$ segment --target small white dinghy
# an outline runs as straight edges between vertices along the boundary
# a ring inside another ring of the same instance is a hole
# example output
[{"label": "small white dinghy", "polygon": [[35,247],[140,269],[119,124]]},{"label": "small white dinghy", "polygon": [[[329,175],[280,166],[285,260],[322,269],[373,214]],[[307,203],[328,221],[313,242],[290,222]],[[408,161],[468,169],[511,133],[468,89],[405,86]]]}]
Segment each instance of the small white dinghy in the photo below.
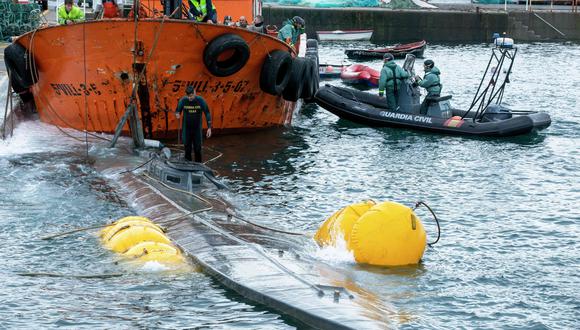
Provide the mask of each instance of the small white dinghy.
[{"label": "small white dinghy", "polygon": [[370,41],[373,31],[374,30],[336,30],[334,31],[317,31],[317,34],[320,41]]}]

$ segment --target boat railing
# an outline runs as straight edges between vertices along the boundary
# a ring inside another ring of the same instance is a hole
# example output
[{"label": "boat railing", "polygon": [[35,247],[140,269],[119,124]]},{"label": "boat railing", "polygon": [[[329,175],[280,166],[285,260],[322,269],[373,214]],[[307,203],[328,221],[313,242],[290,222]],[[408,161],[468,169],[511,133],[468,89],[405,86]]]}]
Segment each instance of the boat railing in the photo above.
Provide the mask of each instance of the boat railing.
[{"label": "boat railing", "polygon": [[543,18],[536,13],[534,11],[534,16],[538,18],[544,23],[552,29],[558,33],[562,36],[565,37],[566,35],[551,24]]},{"label": "boat railing", "polygon": [[[549,4],[549,11],[566,11],[570,10],[572,12],[577,12],[577,7],[580,0],[548,0],[550,1],[542,0],[526,0],[525,3],[526,7],[525,8],[526,11],[534,11],[534,2],[536,7],[540,5],[543,7],[539,7],[538,10],[541,9],[542,11],[546,11],[546,5]],[[570,5],[570,8],[566,7]]]}]

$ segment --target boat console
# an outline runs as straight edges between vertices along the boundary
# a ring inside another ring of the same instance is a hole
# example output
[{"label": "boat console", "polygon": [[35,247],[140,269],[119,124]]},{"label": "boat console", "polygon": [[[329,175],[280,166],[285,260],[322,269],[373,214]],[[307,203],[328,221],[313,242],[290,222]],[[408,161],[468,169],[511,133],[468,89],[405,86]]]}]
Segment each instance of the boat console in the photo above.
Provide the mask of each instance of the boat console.
[{"label": "boat console", "polygon": [[[398,92],[399,96],[398,101],[399,108],[396,112],[420,115],[421,102],[420,99],[420,91],[418,86],[412,77],[404,81],[402,90]],[[426,114],[427,116],[447,119],[453,116],[451,105],[449,101],[452,97],[451,95],[443,96],[442,97],[432,98]],[[411,54],[408,54],[403,65],[403,69],[409,73],[413,78],[414,72],[413,68],[415,60],[415,56]]]}]

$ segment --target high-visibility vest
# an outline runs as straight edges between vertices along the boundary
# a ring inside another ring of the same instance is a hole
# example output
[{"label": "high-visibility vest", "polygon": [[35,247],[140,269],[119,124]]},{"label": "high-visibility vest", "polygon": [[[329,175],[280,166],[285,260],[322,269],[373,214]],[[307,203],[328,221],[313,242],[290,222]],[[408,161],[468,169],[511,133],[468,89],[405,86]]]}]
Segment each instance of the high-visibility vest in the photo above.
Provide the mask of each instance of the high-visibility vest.
[{"label": "high-visibility vest", "polygon": [[[198,12],[202,13],[202,16],[204,16],[208,15],[206,5],[206,0],[200,0],[199,2],[194,0],[189,0],[190,4],[193,5]],[[196,17],[194,18],[198,21],[202,21],[203,19],[203,17]],[[215,5],[212,2],[212,8],[215,12],[216,8]]]},{"label": "high-visibility vest", "polygon": [[67,13],[66,8],[64,4],[58,8],[57,13],[58,23],[62,25],[66,24],[66,20],[70,20],[74,22],[84,21],[84,13],[80,8],[73,5],[71,11]]}]

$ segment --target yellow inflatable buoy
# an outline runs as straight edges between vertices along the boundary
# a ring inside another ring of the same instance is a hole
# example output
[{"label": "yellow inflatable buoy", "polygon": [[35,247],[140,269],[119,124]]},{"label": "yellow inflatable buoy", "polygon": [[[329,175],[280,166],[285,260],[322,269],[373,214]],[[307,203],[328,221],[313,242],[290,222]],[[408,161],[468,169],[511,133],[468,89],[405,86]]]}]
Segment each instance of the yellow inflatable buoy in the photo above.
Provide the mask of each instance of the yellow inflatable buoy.
[{"label": "yellow inflatable buoy", "polygon": [[368,208],[358,216],[354,218],[358,212],[352,212],[342,218],[340,213],[357,204],[359,212],[364,209],[363,203],[354,204],[336,213],[323,224],[315,236],[316,241],[321,245],[336,245],[336,236],[327,233],[338,232],[343,234],[349,250],[353,252],[356,262],[382,266],[397,266],[417,264],[422,257],[426,244],[426,233],[420,220],[409,207],[393,202],[383,202]]},{"label": "yellow inflatable buoy", "polygon": [[164,233],[163,229],[156,224],[152,222],[145,218],[147,221],[142,220],[138,217],[134,217],[138,219],[132,219],[114,223],[113,225],[105,228],[101,233],[101,237],[104,242],[108,241],[116,234],[121,231],[133,226],[149,227],[160,232],[160,233]]},{"label": "yellow inflatable buoy", "polygon": [[133,246],[144,241],[150,241],[169,244],[170,240],[162,233],[158,230],[154,228],[143,226],[130,226],[116,232],[109,240],[103,242],[107,247],[112,250],[119,253],[123,253],[128,250]]},{"label": "yellow inflatable buoy", "polygon": [[188,265],[181,252],[177,247],[173,246],[161,227],[145,217],[137,216],[128,216],[117,221],[102,230],[100,234],[102,242],[107,248],[121,254],[126,257],[141,262],[146,262],[153,261],[164,264],[181,264]]},{"label": "yellow inflatable buoy", "polygon": [[345,243],[349,241],[352,227],[357,220],[363,214],[376,204],[374,201],[365,201],[359,203],[351,204],[336,212],[324,222],[317,232],[314,237],[317,242],[322,246],[327,245],[334,245],[338,239],[344,239]]},{"label": "yellow inflatable buoy", "polygon": [[144,241],[133,246],[123,254],[125,256],[135,258],[142,262],[155,261],[167,264],[168,263],[182,263],[184,260],[180,251],[175,247],[169,244],[149,241]]},{"label": "yellow inflatable buoy", "polygon": [[122,223],[137,221],[145,223],[155,224],[152,221],[145,217],[139,216],[129,216],[122,218],[119,220],[106,227],[101,230],[100,237],[103,238],[107,235],[109,231],[115,227],[115,225],[124,224]]}]

